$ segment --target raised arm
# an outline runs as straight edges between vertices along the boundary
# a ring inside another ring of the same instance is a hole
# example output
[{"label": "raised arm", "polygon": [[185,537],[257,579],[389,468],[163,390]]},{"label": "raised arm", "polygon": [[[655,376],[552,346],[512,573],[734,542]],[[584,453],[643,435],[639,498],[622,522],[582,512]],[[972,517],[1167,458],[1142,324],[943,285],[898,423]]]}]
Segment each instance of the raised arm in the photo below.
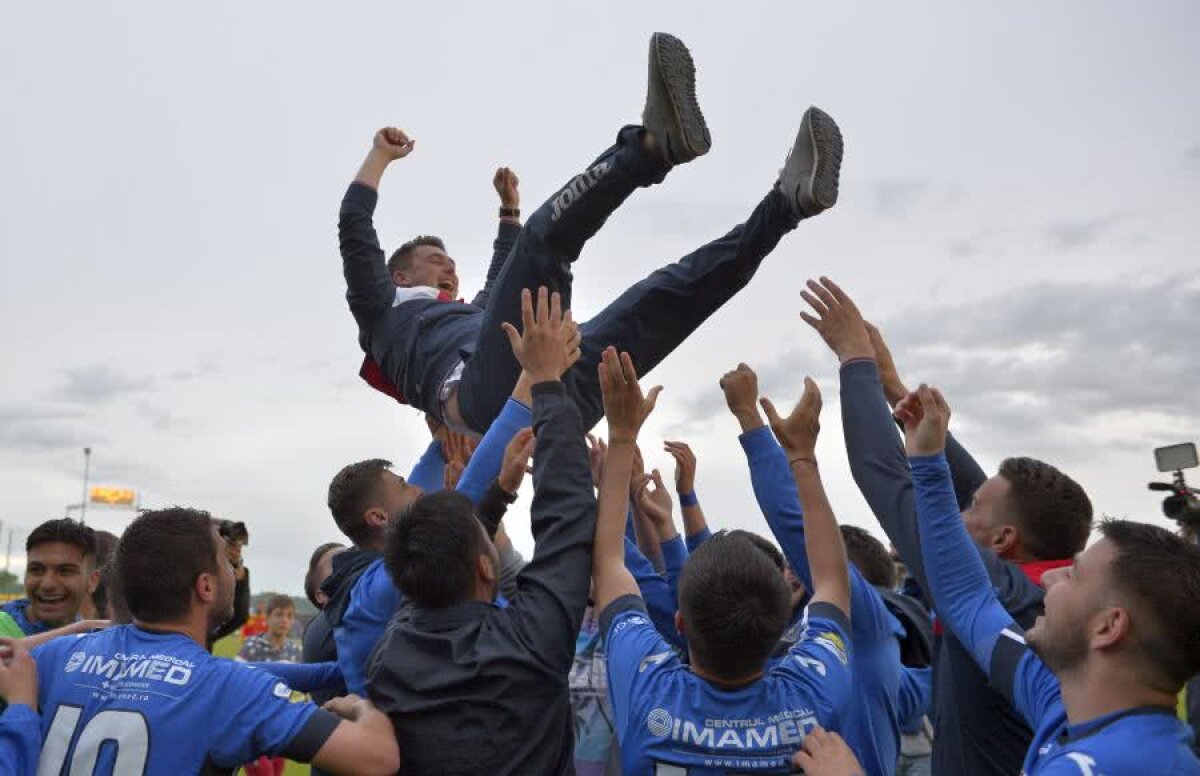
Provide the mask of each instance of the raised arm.
[{"label": "raised arm", "polygon": [[36,772],[42,741],[38,711],[38,672],[36,663],[19,639],[0,638],[0,695],[9,704],[0,714],[0,772],[17,776],[32,776]]},{"label": "raised arm", "polygon": [[402,130],[388,127],[380,130],[374,135],[372,147],[342,201],[339,217],[339,244],[347,286],[347,301],[361,329],[370,325],[374,318],[390,306],[395,296],[395,286],[387,270],[385,255],[380,247],[373,223],[373,216],[378,198],[378,190],[383,173],[391,162],[408,155],[416,144]]},{"label": "raised arm", "polygon": [[851,613],[851,594],[848,564],[841,533],[826,495],[817,465],[815,445],[819,429],[819,419],[822,403],[819,388],[811,378],[806,377],[804,393],[792,413],[786,418],[781,417],[770,400],[764,397],[761,403],[772,429],[785,453],[794,478],[803,512],[806,516],[807,560],[813,583],[812,603],[827,602],[835,606],[849,617]]},{"label": "raised arm", "polygon": [[688,551],[692,551],[711,536],[705,515],[695,491],[695,478],[698,460],[689,445],[681,441],[666,441],[663,448],[674,458],[676,465],[675,474],[676,492],[678,496],[683,520],[685,541]]},{"label": "raised arm", "polygon": [[944,453],[950,409],[940,392],[924,385],[897,405],[897,417],[904,423],[906,451],[911,461],[922,550],[926,561],[927,589],[942,622],[956,635],[985,673],[990,672],[992,651],[1002,631],[1016,627],[996,596],[987,570],[961,520]]},{"label": "raised arm", "polygon": [[498,277],[521,230],[519,203],[519,178],[511,168],[503,167],[496,171],[493,180],[493,185],[499,197],[500,203],[498,233],[493,245],[493,255],[488,268],[484,287],[471,302],[476,306],[485,307],[490,296],[491,288]]},{"label": "raised arm", "polygon": [[654,406],[661,388],[656,386],[645,396],[642,391],[631,359],[627,353],[618,354],[610,347],[604,351],[599,369],[602,395],[609,431],[608,449],[599,487],[599,512],[596,526],[592,565],[595,610],[602,612],[616,599],[626,595],[639,595],[639,589],[632,575],[625,565],[624,532],[626,509],[638,432]]},{"label": "raised arm", "polygon": [[536,441],[533,478],[534,494],[530,510],[535,549],[531,560],[518,574],[515,601],[505,610],[523,633],[530,648],[551,666],[567,671],[574,654],[574,645],[587,603],[589,584],[588,562],[595,525],[596,510],[580,413],[568,396],[560,379],[567,362],[563,359],[572,335],[569,316],[564,316],[559,295],[539,288],[536,315],[529,290],[522,294],[522,333],[506,322],[505,326],[517,360],[533,382],[533,427]]},{"label": "raised arm", "polygon": [[[746,456],[756,500],[791,568],[809,590],[814,584],[809,569],[804,513],[788,456],[767,427],[758,412],[758,392],[757,375],[744,362],[723,377],[720,384],[732,413],[738,419],[743,431],[739,439]],[[853,637],[858,646],[894,637],[894,622],[877,591],[864,580],[853,564],[849,564]]]}]

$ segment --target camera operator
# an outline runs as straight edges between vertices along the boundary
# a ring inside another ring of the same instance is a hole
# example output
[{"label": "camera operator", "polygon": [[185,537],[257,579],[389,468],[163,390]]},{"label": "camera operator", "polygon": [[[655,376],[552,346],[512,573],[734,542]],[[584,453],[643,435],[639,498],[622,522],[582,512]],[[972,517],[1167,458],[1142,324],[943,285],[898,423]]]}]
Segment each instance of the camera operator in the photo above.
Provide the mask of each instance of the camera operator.
[{"label": "camera operator", "polygon": [[232,617],[213,631],[209,638],[209,649],[217,641],[237,631],[248,620],[250,608],[250,586],[248,569],[243,565],[242,554],[243,547],[248,544],[248,530],[242,521],[218,520],[218,531],[226,542],[229,561],[233,567],[235,578],[234,604]]}]

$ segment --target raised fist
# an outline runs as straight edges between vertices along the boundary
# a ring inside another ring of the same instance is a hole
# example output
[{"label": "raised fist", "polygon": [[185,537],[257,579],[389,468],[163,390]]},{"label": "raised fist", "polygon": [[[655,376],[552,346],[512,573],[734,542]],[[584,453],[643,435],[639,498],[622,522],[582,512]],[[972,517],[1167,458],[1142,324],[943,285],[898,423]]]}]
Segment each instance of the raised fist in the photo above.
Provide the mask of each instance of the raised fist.
[{"label": "raised fist", "polygon": [[393,127],[389,127],[378,130],[373,139],[373,150],[383,155],[390,160],[400,159],[410,154],[415,145],[415,140],[409,138],[404,131]]}]

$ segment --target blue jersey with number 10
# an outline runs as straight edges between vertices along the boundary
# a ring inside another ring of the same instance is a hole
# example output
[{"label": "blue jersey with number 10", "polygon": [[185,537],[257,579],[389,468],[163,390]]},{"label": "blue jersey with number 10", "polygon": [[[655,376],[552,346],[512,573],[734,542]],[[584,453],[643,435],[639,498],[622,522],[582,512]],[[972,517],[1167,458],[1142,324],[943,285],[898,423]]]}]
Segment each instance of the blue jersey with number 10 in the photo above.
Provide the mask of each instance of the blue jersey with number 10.
[{"label": "blue jersey with number 10", "polygon": [[174,633],[156,633],[129,624],[84,636],[59,638],[33,651],[38,668],[43,743],[38,770],[39,776],[66,774],[126,775],[199,773],[215,768],[228,769],[262,756],[299,750],[313,752],[323,741],[312,740],[331,731],[313,704],[291,704],[289,687],[264,671],[212,656],[188,637]]}]

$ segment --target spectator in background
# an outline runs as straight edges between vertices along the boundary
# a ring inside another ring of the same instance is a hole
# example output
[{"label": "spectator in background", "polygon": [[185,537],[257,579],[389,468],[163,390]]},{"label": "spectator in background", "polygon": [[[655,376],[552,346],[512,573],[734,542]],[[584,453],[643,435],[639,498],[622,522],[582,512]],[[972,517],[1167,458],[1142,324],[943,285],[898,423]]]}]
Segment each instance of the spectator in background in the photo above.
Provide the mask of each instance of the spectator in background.
[{"label": "spectator in background", "polygon": [[[301,647],[289,637],[295,614],[295,604],[288,595],[274,595],[266,602],[266,631],[262,634],[251,638],[244,642],[235,659],[242,662],[281,662],[296,663],[301,662]],[[245,776],[282,776],[286,762],[283,757],[263,756],[244,766]]]},{"label": "spectator in background", "polygon": [[243,562],[243,547],[248,544],[248,532],[244,523],[239,521],[218,520],[218,530],[224,540],[230,563],[234,567],[235,583],[233,612],[229,620],[219,626],[211,635],[209,641],[210,650],[212,643],[236,632],[247,621],[250,611],[250,586],[249,573]]},{"label": "spectator in background", "polygon": [[237,655],[237,659],[247,662],[300,662],[301,655],[299,645],[289,636],[295,616],[295,605],[290,596],[279,594],[271,597],[265,605],[266,617],[266,632],[246,640]]},{"label": "spectator in background", "polygon": [[99,572],[95,567],[96,541],[93,529],[75,520],[63,518],[44,522],[33,530],[26,541],[27,560],[24,581],[26,597],[4,604],[0,610],[9,616],[24,635],[35,635],[78,620],[81,607],[94,591],[99,581]]}]

